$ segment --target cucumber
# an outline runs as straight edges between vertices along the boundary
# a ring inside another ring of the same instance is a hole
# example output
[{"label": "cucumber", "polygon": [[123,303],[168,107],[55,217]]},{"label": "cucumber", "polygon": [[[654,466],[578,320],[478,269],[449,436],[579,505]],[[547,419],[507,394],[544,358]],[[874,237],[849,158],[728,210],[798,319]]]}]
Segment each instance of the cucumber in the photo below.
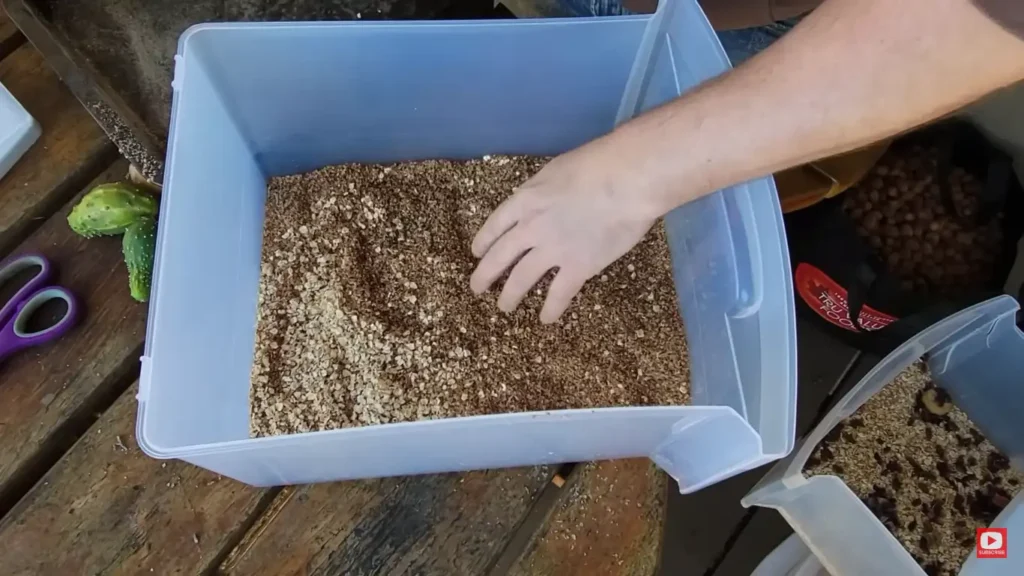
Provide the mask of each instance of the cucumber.
[{"label": "cucumber", "polygon": [[73,207],[68,217],[68,224],[74,232],[85,237],[105,236],[121,234],[141,218],[156,218],[158,211],[158,202],[156,198],[139,186],[131,183],[121,182],[98,185],[91,190]]},{"label": "cucumber", "polygon": [[129,276],[129,285],[132,298],[140,302],[148,301],[150,291],[156,242],[156,222],[153,218],[143,217],[126,228],[122,241],[123,254]]}]

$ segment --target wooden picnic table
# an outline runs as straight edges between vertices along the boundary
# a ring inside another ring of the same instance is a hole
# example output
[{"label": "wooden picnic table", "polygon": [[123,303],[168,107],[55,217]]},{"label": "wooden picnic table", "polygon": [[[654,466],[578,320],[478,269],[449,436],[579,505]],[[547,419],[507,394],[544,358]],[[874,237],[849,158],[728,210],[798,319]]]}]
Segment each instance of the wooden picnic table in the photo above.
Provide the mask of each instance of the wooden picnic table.
[{"label": "wooden picnic table", "polygon": [[[767,513],[742,510],[738,500],[765,470],[751,472],[694,495],[679,497],[674,483],[645,459],[269,488],[254,488],[179,461],[159,461],[143,455],[135,441],[136,386],[148,308],[130,299],[119,238],[83,239],[70,231],[65,217],[77,198],[95,184],[123,179],[128,168],[104,133],[37,52],[0,12],[0,80],[42,125],[42,137],[0,182],[0,257],[30,251],[42,252],[56,264],[58,282],[78,295],[86,312],[79,327],[55,343],[23,352],[0,367],[0,574],[391,574],[520,576],[545,574],[650,575],[661,565],[665,574],[742,574],[789,532]],[[826,346],[817,337],[811,365],[801,360],[800,427],[806,430],[857,356],[850,349]],[[756,558],[736,548],[749,539]],[[666,532],[666,501],[673,510]]]}]

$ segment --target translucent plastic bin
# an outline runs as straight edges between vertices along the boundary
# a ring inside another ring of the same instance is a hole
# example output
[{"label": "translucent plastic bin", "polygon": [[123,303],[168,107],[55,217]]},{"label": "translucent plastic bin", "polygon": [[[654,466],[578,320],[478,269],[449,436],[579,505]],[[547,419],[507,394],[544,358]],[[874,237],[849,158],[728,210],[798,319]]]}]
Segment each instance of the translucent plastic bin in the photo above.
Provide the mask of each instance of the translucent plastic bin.
[{"label": "translucent plastic bin", "polygon": [[[1023,468],[1024,450],[1024,334],[1015,326],[1016,301],[1007,295],[968,308],[927,329],[890,354],[848,393],[789,457],[779,462],[741,502],[748,507],[754,505],[777,509],[831,575],[925,575],[923,571],[904,548],[840,478],[828,475],[806,478],[801,471],[820,442],[841,421],[852,414],[901,372],[927,353],[932,378],[951,395],[955,403],[1018,470]],[[1024,574],[1024,556],[1010,552],[1007,559],[967,559],[959,574],[966,576]],[[1024,494],[1017,495],[991,526],[1008,528],[1008,535],[1024,533]]]},{"label": "translucent plastic bin", "polygon": [[727,58],[695,1],[666,2],[655,15],[596,19],[452,22],[215,24],[192,27],[182,36],[176,58],[172,117],[147,338],[139,389],[138,441],[150,456],[184,460],[250,484],[270,485],[650,455],[689,492],[785,455],[794,445],[796,379],[794,306],[780,209],[771,178],[761,179],[719,192],[671,213],[667,219],[674,273],[691,352],[693,405],[523,413],[386,425],[258,439],[249,438],[249,376],[253,352],[266,178],[344,162],[388,162],[429,158],[468,158],[491,154],[556,155],[611,130],[618,121],[665,101],[728,68]]},{"label": "translucent plastic bin", "polygon": [[41,133],[40,126],[4,86],[0,83],[0,180],[9,170],[36,141]]}]

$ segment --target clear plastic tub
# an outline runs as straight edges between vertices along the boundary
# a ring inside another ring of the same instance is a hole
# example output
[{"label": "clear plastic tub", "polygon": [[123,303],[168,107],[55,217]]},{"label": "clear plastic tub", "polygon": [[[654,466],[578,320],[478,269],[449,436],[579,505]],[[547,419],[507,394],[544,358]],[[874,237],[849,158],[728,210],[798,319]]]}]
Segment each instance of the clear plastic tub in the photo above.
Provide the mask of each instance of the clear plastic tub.
[{"label": "clear plastic tub", "polygon": [[[818,445],[835,426],[851,415],[898,374],[927,353],[932,378],[951,395],[955,403],[1017,469],[1024,469],[1024,386],[1020,375],[1024,374],[1024,335],[1014,323],[1018,305],[1010,296],[1002,296],[968,308],[928,328],[890,354],[849,392],[790,456],[778,463],[741,502],[747,507],[755,505],[777,509],[831,575],[925,575],[909,553],[838,476],[805,477],[801,471]],[[959,574],[963,575],[1024,574],[1024,557],[1010,553],[1007,559],[967,559]],[[996,519],[992,527],[1007,527],[1009,534],[1024,533],[1024,494],[1018,494]]]},{"label": "clear plastic tub", "polygon": [[728,69],[727,58],[695,1],[664,2],[655,15],[594,19],[459,22],[212,24],[190,28],[181,38],[176,59],[172,119],[145,354],[139,388],[138,441],[151,457],[181,459],[253,485],[270,485],[649,455],[690,492],[787,454],[794,443],[796,382],[794,305],[780,207],[770,177],[718,192],[667,216],[675,280],[690,347],[693,405],[522,413],[387,425],[257,439],[249,438],[249,375],[253,351],[266,179],[343,162],[389,162],[429,158],[468,158],[491,154],[549,155],[564,152],[610,130],[618,123]]},{"label": "clear plastic tub", "polygon": [[40,126],[4,86],[0,83],[0,180],[35,142],[41,134]]}]

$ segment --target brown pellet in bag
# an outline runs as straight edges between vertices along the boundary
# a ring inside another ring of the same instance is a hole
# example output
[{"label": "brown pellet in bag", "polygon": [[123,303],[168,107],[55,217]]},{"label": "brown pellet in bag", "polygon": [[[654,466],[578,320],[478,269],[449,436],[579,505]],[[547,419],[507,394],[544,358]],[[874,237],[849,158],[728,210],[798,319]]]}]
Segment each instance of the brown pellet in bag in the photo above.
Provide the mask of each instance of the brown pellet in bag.
[{"label": "brown pellet in bag", "polygon": [[1024,474],[1010,467],[1009,460],[992,445],[941,388],[935,387],[924,363],[918,362],[902,372],[855,413],[839,424],[816,449],[805,467],[805,476],[832,475],[840,477],[908,551],[929,575],[955,576],[975,547],[976,529],[989,526],[1020,490]]},{"label": "brown pellet in bag", "polygon": [[[859,184],[844,194],[843,206],[847,214],[857,223],[860,236],[875,250],[891,272],[901,278],[903,290],[939,296],[960,297],[984,290],[992,278],[1002,241],[1002,212],[982,224],[977,222],[983,183],[960,167],[952,168],[947,176],[939,172],[939,152],[936,148],[897,143]],[[940,182],[944,178],[949,189],[952,207],[944,204]]]},{"label": "brown pellet in bag", "polygon": [[270,180],[267,197],[254,363],[251,376],[251,431],[256,437],[416,420],[527,411],[598,407],[688,404],[688,352],[677,307],[668,246],[660,224],[635,248],[586,285],[558,324],[541,325],[539,313],[551,274],[531,292],[517,311],[506,315],[495,306],[500,285],[482,297],[472,294],[468,280],[477,262],[470,252],[472,238],[493,209],[547,160],[527,157],[486,157],[482,160],[459,162],[437,160],[389,165],[342,165]]}]

